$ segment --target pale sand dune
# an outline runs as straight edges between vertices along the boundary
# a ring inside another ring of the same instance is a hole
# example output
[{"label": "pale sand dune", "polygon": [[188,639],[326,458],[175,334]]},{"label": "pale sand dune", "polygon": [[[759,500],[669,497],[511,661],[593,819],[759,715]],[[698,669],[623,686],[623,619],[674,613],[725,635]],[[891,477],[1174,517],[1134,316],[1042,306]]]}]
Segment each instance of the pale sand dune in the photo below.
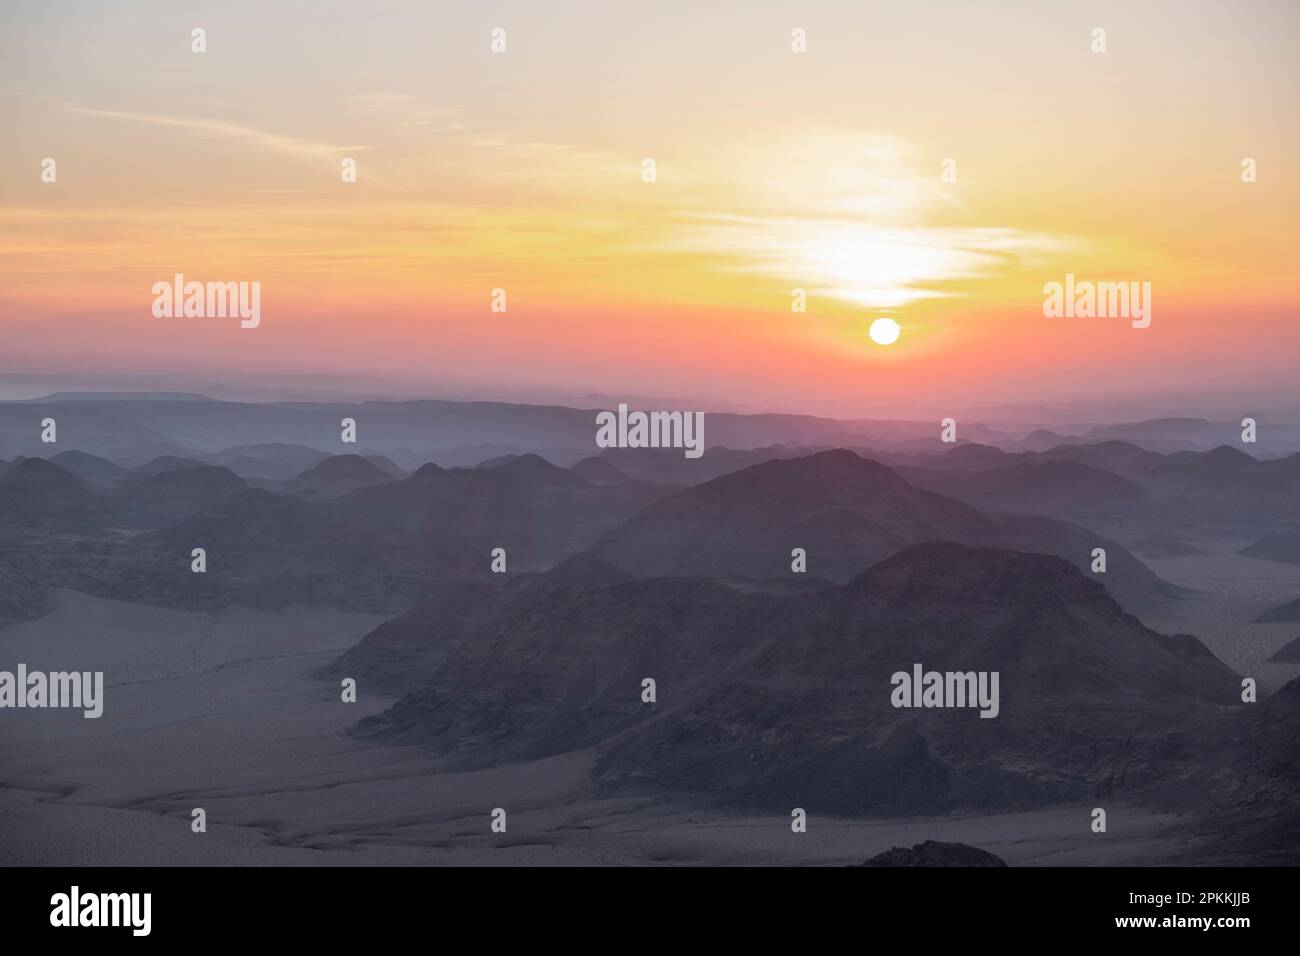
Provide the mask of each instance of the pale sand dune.
[{"label": "pale sand dune", "polygon": [[[144,607],[62,591],[60,608],[45,618],[0,632],[0,667],[21,661],[37,669],[103,669],[107,686],[104,716],[96,721],[65,711],[5,711],[0,720],[0,860],[8,864],[115,865],[423,865],[842,864],[859,862],[890,847],[934,839],[971,842],[1020,865],[1157,862],[1187,847],[1175,838],[1179,821],[1134,808],[1110,806],[1110,833],[1099,837],[1088,832],[1088,807],[1068,807],[990,817],[892,821],[831,820],[809,805],[809,832],[792,834],[787,809],[760,817],[701,810],[654,798],[595,799],[588,788],[589,752],[469,773],[447,773],[419,748],[377,745],[345,736],[346,725],[389,704],[361,689],[358,704],[343,704],[337,686],[307,676],[373,627],[379,618],[302,608],[273,613],[234,608],[212,616]],[[498,805],[509,811],[507,834],[491,834],[488,815]],[[190,810],[201,805],[208,813],[208,833],[190,832]]]}]

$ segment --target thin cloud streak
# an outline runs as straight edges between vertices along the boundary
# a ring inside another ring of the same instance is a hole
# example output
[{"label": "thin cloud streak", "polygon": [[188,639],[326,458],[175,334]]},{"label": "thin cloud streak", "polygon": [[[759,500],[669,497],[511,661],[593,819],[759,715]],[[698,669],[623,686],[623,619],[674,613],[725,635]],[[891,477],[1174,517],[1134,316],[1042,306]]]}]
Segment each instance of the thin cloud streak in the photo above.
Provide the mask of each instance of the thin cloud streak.
[{"label": "thin cloud streak", "polygon": [[960,293],[939,288],[940,284],[992,278],[1030,262],[1082,248],[1080,239],[1027,230],[993,226],[933,225],[935,218],[966,210],[961,201],[938,185],[938,166],[929,174],[918,172],[919,150],[893,135],[820,129],[775,148],[761,148],[730,160],[730,168],[748,171],[738,179],[737,206],[757,211],[744,215],[722,212],[685,213],[690,220],[667,245],[671,251],[705,254],[726,262],[728,271],[766,276],[857,307],[893,310],[924,299],[952,297]]},{"label": "thin cloud streak", "polygon": [[241,141],[248,145],[314,161],[336,160],[342,153],[369,150],[370,146],[356,145],[336,145],[324,142],[295,138],[218,120],[94,109],[70,106],[69,111],[77,114],[130,121],[190,130],[196,133]]}]

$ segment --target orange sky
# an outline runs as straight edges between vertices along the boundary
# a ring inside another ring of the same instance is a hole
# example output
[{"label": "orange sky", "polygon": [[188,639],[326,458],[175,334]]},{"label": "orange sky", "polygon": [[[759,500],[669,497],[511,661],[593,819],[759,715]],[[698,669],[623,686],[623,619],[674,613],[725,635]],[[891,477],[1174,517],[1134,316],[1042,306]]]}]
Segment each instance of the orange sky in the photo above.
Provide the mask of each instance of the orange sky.
[{"label": "orange sky", "polygon": [[[825,2],[610,8],[596,3],[428,5],[142,3],[8,6],[0,16],[0,119],[7,133],[0,180],[0,373],[194,372],[197,387],[222,373],[378,375],[411,390],[492,392],[493,385],[690,396],[770,408],[866,415],[882,405],[1043,401],[1290,385],[1300,352],[1296,304],[1298,10],[1289,3],[918,3],[887,6]],[[262,323],[254,330],[227,319],[153,317],[151,285],[180,271],[189,279],[261,282]],[[1151,282],[1152,327],[1134,330],[1125,319],[1043,317],[1043,284],[1069,274],[1088,280]],[[895,345],[873,345],[865,331],[884,314],[903,327]],[[341,182],[342,158],[357,159],[358,182]],[[492,289],[506,289],[508,312],[489,311]],[[1241,182],[1242,158],[1257,160],[1258,182]],[[207,53],[191,52],[192,28],[207,30]],[[790,311],[793,288],[807,290],[807,312]],[[57,182],[40,182],[44,158],[57,160]],[[806,30],[807,53],[791,51],[792,29]],[[494,27],[506,29],[506,52],[489,49]],[[1090,52],[1095,27],[1106,29],[1106,52]],[[656,182],[642,181],[643,159],[655,160]],[[945,157],[955,160],[955,182],[940,177]]]}]

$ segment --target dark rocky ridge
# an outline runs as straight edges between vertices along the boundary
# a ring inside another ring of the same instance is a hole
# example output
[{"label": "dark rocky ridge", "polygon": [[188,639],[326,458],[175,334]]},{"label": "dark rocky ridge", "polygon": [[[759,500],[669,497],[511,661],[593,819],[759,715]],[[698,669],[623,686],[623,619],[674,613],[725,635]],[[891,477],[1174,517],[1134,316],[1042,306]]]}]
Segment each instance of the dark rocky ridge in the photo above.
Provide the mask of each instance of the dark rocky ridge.
[{"label": "dark rocky ridge", "polygon": [[862,867],[1007,867],[1006,863],[994,854],[965,844],[928,840],[908,848],[896,847],[875,856],[858,866]]},{"label": "dark rocky ridge", "polygon": [[[452,648],[425,685],[403,696],[389,711],[358,724],[357,733],[425,745],[469,767],[599,746],[596,780],[603,792],[690,791],[748,806],[782,805],[812,792],[827,812],[874,814],[939,812],[956,808],[1013,808],[1142,789],[1178,772],[1195,754],[1182,732],[1192,714],[1208,715],[1236,699],[1237,678],[1192,637],[1158,635],[1124,612],[1100,584],[1057,557],[937,544],[910,547],[842,586],[782,594],[723,581],[647,578],[600,588],[535,588],[512,613]],[[890,706],[890,675],[917,662],[933,670],[998,670],[1001,674],[1001,716],[982,720],[974,710],[899,710]],[[659,703],[642,704],[639,693],[644,676],[657,680]]]},{"label": "dark rocky ridge", "polygon": [[0,626],[41,616],[53,608],[52,596],[47,588],[34,581],[31,575],[15,562],[12,556],[0,557]]},{"label": "dark rocky ridge", "polygon": [[1300,678],[1295,678],[1267,699],[1253,705],[1238,702],[1227,719],[1205,730],[1211,757],[1181,783],[1181,790],[1211,794],[1198,825],[1209,841],[1198,853],[1198,860],[1224,865],[1272,866],[1300,866]]}]

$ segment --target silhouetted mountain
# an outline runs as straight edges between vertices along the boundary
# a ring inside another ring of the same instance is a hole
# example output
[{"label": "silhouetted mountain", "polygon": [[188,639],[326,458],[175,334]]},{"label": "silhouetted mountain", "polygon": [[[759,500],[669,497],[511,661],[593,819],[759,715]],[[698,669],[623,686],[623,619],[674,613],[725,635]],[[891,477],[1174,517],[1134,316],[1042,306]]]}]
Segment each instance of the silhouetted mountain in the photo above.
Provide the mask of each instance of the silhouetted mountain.
[{"label": "silhouetted mountain", "polygon": [[566,469],[560,468],[537,454],[525,454],[511,458],[492,469],[495,473],[494,477],[508,476],[511,480],[531,482],[541,486],[579,488],[586,486],[586,482]]},{"label": "silhouetted mountain", "polygon": [[[111,554],[113,565],[92,581],[94,592],[121,599],[168,605],[214,607],[234,603],[273,608],[293,603],[318,604],[353,610],[398,612],[426,593],[437,572],[446,567],[442,555],[431,553],[413,538],[353,517],[327,512],[324,505],[266,491],[246,489],[221,499],[202,513],[119,545]],[[194,548],[205,549],[207,573],[192,573],[191,555]],[[448,544],[448,551],[458,557],[468,549]]]},{"label": "silhouetted mountain", "polygon": [[330,507],[340,513],[360,517],[414,533],[434,548],[443,538],[462,542],[486,565],[494,548],[505,548],[509,567],[512,571],[539,570],[589,547],[605,532],[619,524],[663,492],[641,481],[606,487],[595,486],[536,455],[523,455],[495,468],[445,470],[427,464],[406,480],[358,490],[334,500]]},{"label": "silhouetted mountain", "polygon": [[1282,623],[1300,621],[1300,597],[1295,600],[1272,609],[1255,618],[1251,623]]},{"label": "silhouetted mountain", "polygon": [[595,485],[616,485],[626,483],[632,479],[606,459],[593,456],[585,459],[570,467],[569,471],[589,483]]},{"label": "silhouetted mountain", "polygon": [[1019,456],[1014,455],[993,446],[971,443],[956,446],[943,454],[926,461],[923,467],[935,470],[979,470],[1005,467],[1018,461]]},{"label": "silhouetted mountain", "polygon": [[203,467],[209,467],[209,463],[199,459],[172,455],[163,455],[152,459],[147,463],[131,469],[125,480],[129,481],[145,479],[165,472],[198,468]]},{"label": "silhouetted mountain", "polygon": [[56,402],[131,402],[146,401],[169,402],[210,402],[214,399],[199,393],[179,392],[101,391],[61,391],[38,398],[25,400],[33,403]]},{"label": "silhouetted mountain", "polygon": [[1036,429],[1020,441],[1020,447],[1028,451],[1045,451],[1051,448],[1070,443],[1070,438],[1046,429]]},{"label": "silhouetted mountain", "polygon": [[1008,467],[984,468],[980,470],[935,470],[928,465],[918,468],[897,468],[898,473],[913,485],[956,498],[985,511],[1043,515],[1084,523],[1107,524],[1145,514],[1151,505],[1147,495],[1137,484],[1111,472],[1064,459],[1037,464],[1016,463]]},{"label": "silhouetted mountain", "polygon": [[284,483],[283,489],[287,493],[308,497],[329,498],[338,496],[361,488],[390,483],[395,479],[391,474],[359,455],[348,454],[329,457]]},{"label": "silhouetted mountain", "polygon": [[1225,741],[1221,727],[1216,728],[1214,754],[1207,766],[1188,777],[1183,789],[1202,789],[1210,777],[1213,799],[1210,811],[1201,818],[1201,827],[1209,836],[1209,844],[1201,853],[1219,863],[1285,866],[1300,865],[1300,850],[1294,835],[1300,833],[1300,678],[1295,678],[1259,704],[1239,704],[1230,715],[1229,730]]},{"label": "silhouetted mountain", "polygon": [[477,468],[491,468],[503,465],[520,457],[520,454],[513,453],[489,458],[478,463],[473,467]]},{"label": "silhouetted mountain", "polygon": [[31,457],[13,465],[0,479],[0,525],[25,525],[35,527],[65,527],[89,520],[101,512],[102,505],[98,497],[88,486],[66,469],[43,458]]},{"label": "silhouetted mountain", "polygon": [[[1207,450],[1235,440],[1240,436],[1242,428],[1238,420],[1217,422],[1193,418],[1166,418],[1137,422],[1105,425],[1090,429],[1084,437],[1089,441],[1117,439],[1135,443],[1153,451],[1174,451],[1186,449]],[[1260,428],[1259,443],[1261,447],[1278,451],[1292,450],[1296,447],[1297,428],[1290,425],[1262,423]]]},{"label": "silhouetted mountain", "polygon": [[1155,533],[1132,545],[1131,550],[1142,557],[1158,559],[1202,554],[1202,550],[1175,536],[1168,534]]},{"label": "silhouetted mountain", "polygon": [[1168,457],[1129,442],[1111,440],[1087,444],[1063,444],[1054,446],[1039,453],[1026,456],[1031,462],[1069,461],[1113,472],[1131,478],[1145,476],[1158,466],[1166,462]]},{"label": "silhouetted mountain", "polygon": [[224,464],[231,460],[250,458],[271,462],[296,466],[300,472],[328,457],[328,453],[309,446],[291,443],[269,442],[234,446],[211,455],[213,463]]},{"label": "silhouetted mountain", "polygon": [[384,455],[374,454],[367,454],[363,456],[365,460],[393,478],[399,480],[407,477],[408,473],[390,458]]},{"label": "silhouetted mountain", "polygon": [[256,478],[277,481],[288,480],[324,460],[329,455],[316,449],[301,445],[285,443],[265,443],[236,446],[207,456],[210,463],[225,466],[243,478]]},{"label": "silhouetted mountain", "polygon": [[429,462],[420,466],[405,480],[414,485],[425,486],[435,483],[447,472],[435,463]]},{"label": "silhouetted mountain", "polygon": [[592,551],[584,551],[559,563],[539,578],[539,583],[549,586],[560,586],[581,589],[598,589],[612,587],[632,580],[631,576],[621,569],[601,560]]},{"label": "silhouetted mountain", "polygon": [[354,677],[364,692],[399,694],[415,689],[463,643],[506,626],[533,595],[534,575],[469,574],[452,578],[439,575],[429,582],[425,595],[412,608],[380,625],[328,666],[318,671],[318,676],[333,679]]},{"label": "silhouetted mountain", "polygon": [[1224,445],[1220,445],[1183,463],[1173,463],[1160,466],[1160,472],[1174,473],[1201,478],[1222,478],[1247,473],[1260,464],[1255,458],[1238,449]]},{"label": "silhouetted mountain", "polygon": [[1117,543],[1076,526],[1040,516],[986,515],[953,498],[914,487],[888,467],[841,449],[790,460],[775,460],[681,491],[648,507],[596,544],[599,557],[638,576],[789,577],[793,547],[807,550],[809,573],[845,582],[871,564],[911,544],[932,541],[952,541],[1061,555],[1080,567],[1089,568],[1094,547],[1107,549],[1107,586],[1129,598],[1162,590],[1161,581]]},{"label": "silhouetted mountain", "polygon": [[715,446],[708,448],[700,458],[686,458],[680,449],[606,449],[598,456],[626,475],[656,484],[684,486],[697,485],[769,460],[799,457],[808,454],[811,450],[795,446],[776,445],[750,449],[737,449]]},{"label": "silhouetted mountain", "polygon": [[412,453],[405,458],[393,452],[394,459],[409,468],[414,468],[427,461],[431,461],[446,469],[461,468],[475,468],[486,462],[502,463],[506,460],[525,453],[525,449],[512,445],[501,445],[489,443],[485,443],[445,448],[436,448],[417,453]]},{"label": "silhouetted mountain", "polygon": [[141,477],[141,470],[135,471],[108,499],[117,518],[129,526],[161,527],[201,513],[246,490],[248,485],[230,470],[222,467],[201,465],[159,471]]},{"label": "silhouetted mountain", "polygon": [[927,840],[910,848],[896,847],[877,855],[862,863],[859,867],[1006,867],[1006,863],[994,854],[965,844]]},{"label": "silhouetted mountain", "polygon": [[1235,448],[1221,447],[1202,454],[1169,456],[1140,480],[1152,496],[1162,501],[1157,517],[1164,529],[1226,536],[1257,535],[1276,529],[1279,525],[1300,524],[1300,502],[1295,489],[1300,486],[1300,454],[1278,459],[1258,460]]},{"label": "silhouetted mountain", "polygon": [[440,576],[431,583],[428,593],[415,607],[378,627],[318,674],[328,678],[356,677],[371,689],[396,695],[418,688],[439,665],[467,640],[488,640],[518,618],[545,611],[552,603],[552,593],[608,588],[629,580],[625,572],[601,562],[588,551],[564,561],[543,575],[485,573],[487,568],[463,569],[456,577]]},{"label": "silhouetted mountain", "polygon": [[1234,748],[1240,759],[1239,766],[1247,768],[1248,773],[1234,781],[1233,786],[1254,801],[1272,801],[1291,808],[1293,812],[1300,807],[1300,676],[1290,681],[1272,695],[1258,704],[1240,707],[1236,710],[1244,719],[1244,734],[1240,745]]},{"label": "silhouetted mountain", "polygon": [[[1162,455],[1127,442],[1112,440],[1088,444],[1069,444],[1055,443],[1045,449],[1011,453],[992,446],[969,443],[957,446],[941,454],[919,462],[919,466],[933,470],[952,470],[973,471],[1011,467],[1019,464],[1040,465],[1057,462],[1070,462],[1134,479],[1146,479],[1157,466],[1173,461],[1173,456]],[[1191,453],[1190,460],[1197,460],[1200,453]]]},{"label": "silhouetted mountain", "polygon": [[48,460],[64,468],[84,482],[102,487],[111,485],[120,479],[127,473],[126,469],[105,459],[79,451],[74,450],[59,453]]},{"label": "silhouetted mountain", "polygon": [[[201,457],[201,453],[192,448],[170,442],[149,442],[144,444],[132,445],[113,451],[109,457],[116,463],[130,470],[146,466],[160,458],[180,459],[190,463],[184,467],[193,467],[195,462],[199,464],[210,464]],[[176,462],[171,462],[171,466],[180,467]]]},{"label": "silhouetted mountain", "polygon": [[[1097,583],[1055,557],[923,544],[881,563],[847,586],[821,595],[760,633],[771,636],[709,691],[620,737],[597,767],[607,787],[642,786],[656,775],[676,789],[734,793],[740,803],[780,806],[810,791],[829,812],[924,813],[960,806],[1011,807],[1110,793],[1115,785],[1136,789],[1158,781],[1170,766],[1196,759],[1198,741],[1179,738],[1188,715],[1234,699],[1236,677],[1193,638],[1157,635],[1123,612]],[[995,720],[983,720],[970,710],[894,710],[885,692],[891,674],[915,663],[939,671],[998,670],[1003,709]]]},{"label": "silhouetted mountain", "polygon": [[446,483],[451,473],[430,462],[421,466],[407,478],[394,482],[361,488],[344,495],[330,503],[330,510],[396,529],[414,532],[426,521],[430,504]]},{"label": "silhouetted mountain", "polygon": [[[1269,658],[1270,661],[1284,663],[1300,663],[1300,636],[1281,648]],[[1296,610],[1300,613],[1300,607]]]},{"label": "silhouetted mountain", "polygon": [[1266,535],[1237,553],[1250,557],[1285,563],[1300,563],[1300,528],[1293,528]]},{"label": "silhouetted mountain", "polygon": [[17,454],[44,456],[57,451],[41,441],[41,422],[48,417],[56,419],[59,440],[83,451],[117,460],[119,451],[136,446],[167,443],[167,438],[142,423],[123,419],[122,412],[129,405],[119,402],[0,402],[0,457],[12,457]]},{"label": "silhouetted mountain", "polygon": [[[597,780],[604,790],[698,791],[753,806],[804,805],[800,795],[816,794],[819,807],[834,813],[929,813],[960,807],[1031,806],[1151,785],[1195,755],[1195,744],[1177,736],[1189,717],[1235,700],[1237,678],[1192,637],[1156,635],[1122,610],[1098,583],[1059,558],[940,544],[911,547],[845,585],[779,595],[709,580],[648,579],[601,588],[529,588],[524,604],[450,650],[425,685],[403,696],[387,713],[360,722],[356,732],[426,745],[467,765],[503,762],[599,745]],[[918,663],[935,670],[999,670],[1000,714],[988,721],[971,709],[895,709],[891,704],[891,675]],[[657,704],[641,702],[642,679],[657,681]]]}]

